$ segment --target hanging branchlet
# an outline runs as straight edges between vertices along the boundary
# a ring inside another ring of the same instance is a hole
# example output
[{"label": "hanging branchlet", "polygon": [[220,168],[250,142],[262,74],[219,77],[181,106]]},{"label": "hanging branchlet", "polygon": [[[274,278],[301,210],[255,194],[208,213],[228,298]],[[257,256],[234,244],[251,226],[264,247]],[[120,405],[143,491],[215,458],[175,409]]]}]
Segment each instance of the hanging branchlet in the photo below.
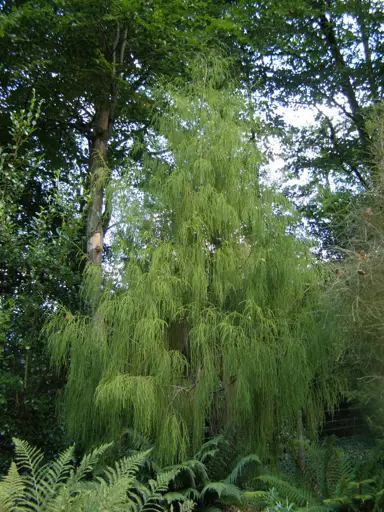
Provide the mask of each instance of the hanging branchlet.
[{"label": "hanging branchlet", "polygon": [[65,391],[66,417],[71,435],[88,443],[117,437],[124,428],[131,427],[156,441],[158,457],[167,462],[177,461],[195,451],[204,439],[207,425],[212,424],[217,432],[229,425],[236,431],[238,442],[261,449],[276,440],[282,424],[296,426],[297,412],[301,409],[308,428],[314,430],[321,424],[325,407],[332,407],[336,402],[343,384],[334,373],[336,344],[321,322],[318,302],[321,274],[312,261],[309,248],[288,231],[296,221],[294,211],[282,196],[259,183],[256,173],[262,159],[256,144],[248,144],[251,127],[243,98],[229,78],[228,69],[224,62],[207,56],[191,65],[192,81],[159,92],[169,98],[169,108],[156,118],[155,126],[171,153],[144,159],[143,174],[152,176],[144,191],[141,215],[129,223],[133,234],[125,252],[132,255],[124,269],[119,290],[104,290],[99,297],[93,316],[87,318],[59,319],[51,332],[50,348],[54,361],[68,365],[68,379]]}]

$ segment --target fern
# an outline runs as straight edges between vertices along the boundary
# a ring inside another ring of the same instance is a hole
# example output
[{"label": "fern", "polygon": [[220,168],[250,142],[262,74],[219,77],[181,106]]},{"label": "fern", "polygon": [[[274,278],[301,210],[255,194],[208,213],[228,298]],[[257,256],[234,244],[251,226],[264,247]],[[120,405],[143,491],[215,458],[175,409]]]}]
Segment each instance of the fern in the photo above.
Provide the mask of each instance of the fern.
[{"label": "fern", "polygon": [[[189,499],[193,499],[198,509],[209,510],[213,511],[230,504],[239,504],[243,490],[234,485],[239,478],[244,478],[246,469],[255,463],[260,464],[260,460],[255,454],[240,459],[228,475],[228,469],[232,466],[227,462],[232,460],[235,453],[234,448],[230,441],[222,436],[218,436],[204,444],[198,451],[194,459],[166,469],[165,481],[169,489],[163,496],[167,504],[182,503]],[[206,463],[210,466],[212,473],[227,473],[226,477],[217,481],[210,480],[210,474],[207,470]],[[159,473],[157,480],[164,477]]]},{"label": "fern", "polygon": [[17,469],[17,466],[13,461],[7,474],[4,478],[0,483],[0,512],[10,512],[16,504],[18,499],[22,495],[24,488],[24,484],[22,479]]},{"label": "fern", "polygon": [[196,454],[196,459],[200,460],[200,461],[205,463],[207,458],[216,456],[220,449],[220,444],[221,446],[225,445],[229,446],[229,441],[221,435],[219,435],[204,443],[200,448]]},{"label": "fern", "polygon": [[[191,500],[186,500],[185,502],[181,503],[179,508],[179,512],[193,512],[194,508],[195,510],[196,503],[195,503]],[[171,506],[171,512],[173,512],[173,508]]]},{"label": "fern", "polygon": [[49,464],[42,465],[43,456],[41,452],[24,441],[15,439],[16,462],[12,463],[8,473],[0,483],[0,512],[61,512],[65,511],[78,512],[95,512],[100,511],[119,512],[125,510],[132,512],[150,511],[161,512],[165,501],[162,495],[167,491],[169,482],[175,477],[176,471],[161,475],[153,485],[145,486],[137,481],[137,475],[149,455],[150,450],[134,454],[117,461],[113,467],[106,467],[99,475],[90,480],[89,476],[94,471],[99,459],[110,445],[107,444],[95,449],[91,453],[84,456],[78,467],[74,468],[74,448],[70,447],[60,454],[57,460]]},{"label": "fern", "polygon": [[309,491],[295,487],[286,481],[274,475],[265,474],[256,478],[265,484],[269,487],[275,488],[280,496],[282,496],[295,504],[300,507],[305,507],[308,505],[306,504],[315,505],[316,501]]},{"label": "fern", "polygon": [[87,474],[91,472],[98,462],[100,457],[104,454],[107,449],[112,446],[112,443],[108,443],[96,448],[89,454],[86,454],[82,459],[80,463],[79,467],[71,471],[70,477],[68,481],[68,485],[72,486],[81,481]]},{"label": "fern", "polygon": [[193,488],[188,488],[183,490],[183,494],[189,499],[193,500],[196,502],[200,499],[201,495],[201,494],[197,489]]},{"label": "fern", "polygon": [[39,483],[41,504],[42,508],[47,508],[53,497],[59,492],[61,487],[64,485],[73,466],[74,452],[74,446],[68,448],[60,454],[58,459],[49,464],[42,466],[37,473],[37,478]]},{"label": "fern", "polygon": [[24,488],[23,493],[19,498],[19,506],[26,506],[30,505],[31,509],[35,510],[39,510],[40,506],[44,501],[44,486],[39,484],[39,473],[41,473],[41,463],[43,459],[43,455],[41,451],[36,448],[32,447],[25,441],[14,438],[16,458],[16,465],[24,474],[22,478]]},{"label": "fern", "polygon": [[[321,442],[304,443],[304,461],[297,461],[296,473],[287,475],[286,478],[273,475],[262,475],[256,480],[263,483],[265,487],[272,487],[278,491],[279,496],[300,507],[300,510],[319,512],[336,509],[351,510],[357,510],[368,501],[374,506],[373,510],[378,511],[382,509],[382,499],[380,492],[384,484],[384,474],[379,473],[374,475],[373,471],[378,469],[371,462],[372,457],[367,457],[370,473],[361,462],[355,465],[353,457],[349,453],[337,447],[336,438],[329,438]],[[244,493],[244,498],[252,499],[252,493]],[[356,479],[357,474],[366,476],[370,474],[370,477]],[[258,498],[256,492],[254,498]],[[296,449],[296,444],[292,443]]]},{"label": "fern", "polygon": [[250,465],[261,465],[261,460],[256,454],[252,454],[245,457],[241,458],[232,471],[225,480],[226,483],[234,484],[238,482],[240,478],[244,474],[245,470],[249,468]]},{"label": "fern", "polygon": [[196,480],[204,485],[205,483],[209,481],[209,478],[206,467],[203,463],[198,460],[194,459],[187,461],[182,465],[187,468],[191,469]]},{"label": "fern", "polygon": [[236,503],[240,501],[241,492],[239,488],[235,485],[223,482],[212,482],[205,486],[201,493],[202,500],[207,497],[208,493],[212,493],[216,494],[219,499],[224,497]]},{"label": "fern", "polygon": [[237,457],[238,453],[234,444],[231,440],[219,434],[202,445],[197,453],[196,452],[195,458],[203,463],[206,468],[208,479],[212,481],[221,481],[228,477],[228,468],[233,467],[234,461]]}]

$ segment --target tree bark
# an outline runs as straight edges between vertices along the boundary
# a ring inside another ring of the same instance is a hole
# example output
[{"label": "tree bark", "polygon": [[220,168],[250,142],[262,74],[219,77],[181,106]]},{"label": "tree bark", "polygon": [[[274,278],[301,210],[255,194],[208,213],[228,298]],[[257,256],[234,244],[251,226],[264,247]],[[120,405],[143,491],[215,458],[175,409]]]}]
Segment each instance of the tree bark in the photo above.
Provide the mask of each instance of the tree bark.
[{"label": "tree bark", "polygon": [[103,246],[103,222],[104,188],[107,170],[107,157],[108,143],[111,131],[110,109],[106,107],[101,107],[96,115],[96,124],[94,136],[92,142],[89,169],[90,174],[91,198],[88,211],[86,235],[87,237],[87,253],[89,261],[100,266],[102,262]]},{"label": "tree bark", "polygon": [[104,196],[105,183],[109,173],[107,165],[108,145],[112,133],[115,116],[115,111],[118,99],[117,81],[119,73],[118,65],[121,69],[124,63],[128,32],[128,26],[121,30],[119,22],[117,22],[115,38],[112,48],[108,48],[108,42],[105,50],[107,54],[110,49],[112,56],[111,60],[112,68],[112,72],[110,88],[107,100],[96,109],[95,124],[95,129],[91,145],[89,170],[91,191],[92,195],[88,211],[86,235],[87,241],[87,253],[89,261],[99,266],[102,264],[104,230],[108,227],[105,223],[103,218]]},{"label": "tree bark", "polygon": [[375,102],[379,99],[379,94],[378,87],[375,80],[374,69],[372,61],[372,53],[369,40],[370,38],[369,21],[364,16],[364,5],[360,0],[358,3],[358,13],[357,17],[363,44],[365,61],[366,62],[368,82],[369,84],[371,94]]}]

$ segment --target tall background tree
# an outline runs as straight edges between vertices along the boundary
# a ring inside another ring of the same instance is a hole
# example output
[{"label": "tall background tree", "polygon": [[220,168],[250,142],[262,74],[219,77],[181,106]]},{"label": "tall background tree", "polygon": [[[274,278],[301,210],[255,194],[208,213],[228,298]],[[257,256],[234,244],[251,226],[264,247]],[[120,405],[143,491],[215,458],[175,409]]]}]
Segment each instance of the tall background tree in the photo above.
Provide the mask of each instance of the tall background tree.
[{"label": "tall background tree", "polygon": [[85,204],[83,208],[87,217],[87,253],[90,260],[99,265],[102,260],[103,232],[108,224],[109,207],[104,208],[104,188],[112,171],[119,166],[119,153],[124,152],[137,130],[144,131],[151,106],[150,89],[159,74],[173,78],[183,71],[189,55],[208,43],[236,29],[230,17],[223,20],[225,3],[209,2],[193,4],[178,1],[151,3],[139,1],[88,2],[81,0],[74,0],[63,5],[59,2],[22,2],[19,6],[5,2],[2,23],[2,46],[3,124],[9,122],[9,111],[22,105],[30,96],[33,87],[43,103],[39,124],[41,139],[40,143],[46,158],[51,157],[51,169],[60,168],[67,174],[68,164],[82,177],[81,185],[85,188]]},{"label": "tall background tree", "polygon": [[7,447],[7,440],[11,436],[23,435],[49,450],[55,450],[60,447],[62,430],[56,419],[56,391],[63,383],[50,369],[40,337],[43,316],[48,313],[57,301],[71,305],[78,304],[78,288],[82,278],[80,269],[72,260],[78,260],[79,245],[81,241],[81,220],[72,191],[60,186],[54,191],[39,180],[39,168],[45,164],[44,159],[36,156],[32,142],[41,107],[33,97],[31,103],[26,110],[11,116],[11,142],[0,150],[0,240],[1,353],[0,396],[2,411],[2,453]]},{"label": "tall background tree", "polygon": [[[286,143],[285,155],[289,176],[301,179],[291,192],[301,203],[315,233],[329,246],[342,244],[348,235],[343,228],[343,221],[356,194],[375,185],[375,175],[370,152],[371,136],[369,124],[371,113],[383,98],[384,83],[383,46],[383,25],[384,15],[381,2],[373,0],[298,0],[291,2],[280,1],[249,3],[247,35],[254,51],[253,76],[254,89],[260,92],[270,116],[281,123],[281,113],[275,107],[311,107],[315,114],[315,123],[298,128],[284,125],[282,141]],[[336,221],[330,229],[328,222],[332,220]]]},{"label": "tall background tree", "polygon": [[[14,434],[29,440],[40,439],[27,420],[32,409],[42,407],[43,422],[40,414],[41,443],[48,439],[43,426],[56,417],[54,402],[57,385],[47,382],[47,362],[40,333],[45,314],[58,302],[80,308],[87,307],[79,296],[86,259],[99,266],[108,251],[104,238],[111,214],[110,195],[105,193],[112,175],[116,178],[124,174],[124,162],[134,139],[147,143],[146,132],[152,106],[151,88],[161,74],[170,80],[183,73],[190,55],[219,37],[229,42],[237,29],[227,12],[226,3],[210,2],[195,3],[173,2],[114,1],[110,2],[73,0],[67,2],[43,1],[6,1],[1,4],[0,43],[0,107],[1,145],[6,153],[19,152],[13,163],[7,155],[2,168],[2,210],[5,216],[1,244],[1,296],[9,321],[3,330],[5,351],[13,382],[18,382],[16,388],[4,382],[9,416],[3,416],[2,432],[8,440]],[[14,138],[12,116],[16,111],[26,115],[34,93],[40,105],[38,116],[24,123],[16,131],[33,129],[21,146]],[[27,373],[36,376],[35,388],[25,385]],[[35,397],[39,394],[49,401],[47,408]],[[21,162],[20,153],[24,151],[26,158]],[[29,390],[27,394],[22,391],[23,386]],[[135,159],[141,158],[136,150]]]}]

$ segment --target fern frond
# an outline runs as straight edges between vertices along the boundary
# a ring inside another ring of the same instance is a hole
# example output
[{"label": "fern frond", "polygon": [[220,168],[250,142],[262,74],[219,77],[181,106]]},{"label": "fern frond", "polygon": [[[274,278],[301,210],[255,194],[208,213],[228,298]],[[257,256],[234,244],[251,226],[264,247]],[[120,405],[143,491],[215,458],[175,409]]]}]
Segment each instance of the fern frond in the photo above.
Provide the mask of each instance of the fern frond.
[{"label": "fern frond", "polygon": [[217,453],[219,449],[219,444],[229,444],[228,440],[225,439],[223,435],[219,435],[203,444],[195,455],[195,459],[202,461],[200,462],[205,462],[207,458],[214,457]]},{"label": "fern frond", "polygon": [[188,487],[197,488],[195,474],[193,470],[186,464],[181,464],[179,465],[165,468],[157,473],[157,481],[162,478],[162,475],[165,475],[165,478],[171,477],[167,484],[168,485],[172,482],[173,487],[177,489]]},{"label": "fern frond", "polygon": [[136,502],[133,498],[134,491],[130,493],[128,498],[127,489],[134,484],[132,477],[124,476],[126,477],[118,477],[114,482],[101,481],[99,486],[90,494],[95,504],[93,508],[89,507],[89,510],[106,510],[110,511],[121,510],[124,506],[125,510],[130,505]]},{"label": "fern frond", "polygon": [[70,487],[81,481],[97,464],[100,457],[104,454],[107,449],[111,447],[113,443],[109,443],[96,448],[89,454],[86,454],[81,461],[79,467],[72,471],[71,472],[70,477],[67,484]]},{"label": "fern frond", "polygon": [[152,481],[152,486],[147,487],[142,484],[137,484],[134,490],[130,492],[130,496],[136,504],[134,512],[163,512],[164,508],[162,503],[166,501],[160,493],[152,489],[156,487],[156,482]]},{"label": "fern frond", "polygon": [[173,484],[176,489],[184,488],[187,487],[191,488],[195,488],[201,485],[204,486],[209,480],[207,472],[205,465],[201,462],[197,460],[189,460],[181,464],[162,469],[164,470],[158,473],[159,476],[164,472],[166,473],[170,471],[174,474],[173,480]]},{"label": "fern frond", "polygon": [[80,485],[77,490],[76,494],[70,496],[70,500],[65,503],[66,507],[64,510],[70,510],[77,512],[88,510],[93,512],[103,511],[107,510],[111,512],[127,509],[127,507],[131,502],[127,494],[127,489],[131,481],[129,478],[122,478],[110,485],[104,480],[97,482],[92,486],[86,486]]},{"label": "fern frond", "polygon": [[61,453],[58,458],[51,463],[45,466],[41,474],[43,479],[47,479],[48,483],[53,487],[60,483],[62,483],[66,480],[73,465],[74,459],[74,446],[70,446]]},{"label": "fern frond", "polygon": [[61,487],[67,479],[73,466],[74,452],[74,446],[71,446],[62,452],[56,460],[43,466],[38,469],[36,477],[38,483],[38,487],[41,505],[44,508],[48,510],[50,501],[55,496],[59,493]]},{"label": "fern frond", "polygon": [[217,448],[212,448],[212,449],[205,451],[206,452],[196,454],[196,457],[198,460],[199,458],[202,463],[205,463],[208,459],[213,458],[216,456],[219,451],[219,449]]},{"label": "fern frond", "polygon": [[13,440],[15,444],[15,458],[17,467],[19,471],[22,470],[26,473],[21,477],[24,485],[24,490],[19,502],[21,506],[25,506],[30,505],[30,509],[34,510],[38,510],[44,497],[44,486],[40,485],[39,478],[39,471],[43,457],[42,451],[37,448],[30,446],[28,442],[15,438]]},{"label": "fern frond", "polygon": [[204,463],[199,460],[195,459],[194,459],[186,461],[183,465],[184,467],[188,467],[193,473],[196,481],[197,481],[203,485],[205,485],[209,480],[209,479],[206,467]]},{"label": "fern frond", "polygon": [[135,504],[140,503],[140,499],[137,495],[137,491],[133,490],[127,495],[127,489],[134,487],[136,483],[135,476],[139,469],[145,462],[151,450],[147,450],[147,452],[139,453],[124,458],[116,463],[114,468],[106,467],[102,476],[97,477],[96,480],[99,485],[92,490],[92,498],[96,506],[103,506],[105,510],[114,510],[119,504],[130,505],[135,509]]},{"label": "fern frond", "polygon": [[201,494],[200,493],[197,489],[193,488],[188,488],[183,491],[183,492],[186,497],[187,498],[197,502],[200,498]]},{"label": "fern frond", "polygon": [[179,502],[183,502],[187,500],[188,499],[187,497],[184,493],[178,492],[169,492],[163,495],[164,502],[165,501],[169,504],[171,504],[177,501]]},{"label": "fern frond", "polygon": [[230,498],[236,502],[240,501],[241,492],[239,488],[235,485],[223,482],[211,482],[206,485],[203,489],[201,493],[201,498],[204,500],[207,496],[207,495],[211,493],[216,494],[218,498]]},{"label": "fern frond", "polygon": [[145,485],[139,482],[136,482],[133,488],[127,489],[127,494],[128,498],[133,505],[133,510],[137,511],[142,510],[146,502],[152,494]]},{"label": "fern frond", "polygon": [[21,469],[36,475],[43,459],[43,454],[38,448],[30,446],[28,442],[21,440],[17,438],[14,438],[13,441],[15,445],[16,463],[19,470]]},{"label": "fern frond", "polygon": [[[91,490],[91,498],[94,502],[96,506],[102,506],[106,510],[114,510],[119,504],[132,505],[140,503],[140,499],[137,495],[137,491],[133,490],[128,495],[127,490],[136,484],[135,476],[139,469],[145,462],[151,450],[147,450],[147,452],[139,453],[124,458],[116,463],[114,468],[108,467],[104,469],[103,475],[96,478],[98,484],[95,488]],[[87,501],[89,497],[87,494]]]},{"label": "fern frond", "polygon": [[22,496],[24,489],[24,485],[23,480],[18,471],[16,464],[12,462],[7,474],[0,482],[0,512],[11,512],[16,501],[19,496]]},{"label": "fern frond", "polygon": [[277,492],[283,497],[289,500],[289,502],[293,502],[297,506],[301,507],[305,507],[307,503],[311,505],[315,505],[316,501],[310,493],[310,492],[305,489],[301,489],[294,486],[278,477],[274,475],[265,474],[256,478],[263,482],[268,486],[276,488]]},{"label": "fern frond", "polygon": [[[190,500],[186,500],[186,501],[180,504],[179,508],[179,512],[193,512],[196,506],[196,504],[194,501]],[[173,508],[171,506],[171,512],[173,512]]]},{"label": "fern frond", "polygon": [[143,466],[152,450],[150,449],[144,452],[139,452],[128,457],[125,457],[116,462],[114,470],[109,469],[112,471],[112,475],[109,476],[113,481],[123,477],[133,477],[139,470]]},{"label": "fern frond", "polygon": [[245,470],[250,464],[254,464],[261,465],[261,461],[256,454],[251,454],[242,458],[236,465],[228,477],[224,480],[226,483],[235,484],[238,480],[243,474]]},{"label": "fern frond", "polygon": [[168,489],[170,482],[174,480],[179,473],[185,469],[181,467],[179,468],[176,468],[166,472],[163,472],[157,475],[156,481],[152,481],[152,491],[155,493],[165,493]]}]

